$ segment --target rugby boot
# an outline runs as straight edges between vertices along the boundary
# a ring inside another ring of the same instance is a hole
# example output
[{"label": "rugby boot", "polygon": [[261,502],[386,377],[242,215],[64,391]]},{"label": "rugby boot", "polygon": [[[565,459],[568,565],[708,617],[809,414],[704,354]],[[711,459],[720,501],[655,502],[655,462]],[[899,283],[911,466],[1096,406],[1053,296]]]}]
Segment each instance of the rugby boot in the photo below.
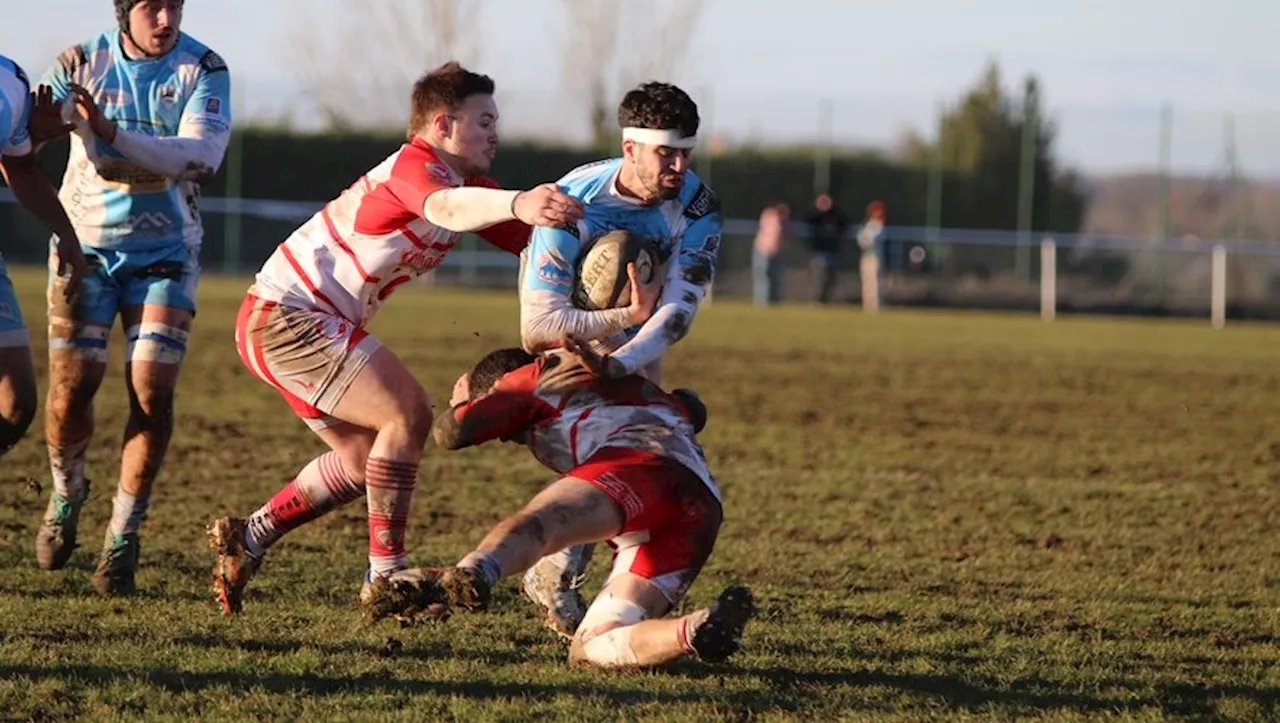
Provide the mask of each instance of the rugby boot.
[{"label": "rugby boot", "polygon": [[540,560],[525,573],[522,579],[522,592],[543,611],[545,625],[562,638],[571,640],[585,616],[587,605],[579,590],[585,580],[585,575],[573,575],[567,571],[563,571],[548,557]]},{"label": "rugby boot", "polygon": [[213,590],[225,616],[230,617],[242,611],[244,589],[262,565],[262,557],[255,557],[249,553],[245,541],[247,522],[243,518],[223,517],[213,521],[207,528],[210,546],[217,554],[213,571]]},{"label": "rugby boot", "polygon": [[64,497],[56,492],[52,492],[46,511],[36,536],[35,551],[38,564],[43,570],[59,570],[66,564],[77,545],[78,522],[81,510],[89,494],[89,483],[86,479],[81,497],[75,500]]},{"label": "rugby boot", "polygon": [[756,612],[753,596],[747,588],[740,586],[731,586],[722,592],[716,602],[710,606],[707,618],[695,628],[689,644],[699,659],[714,663],[723,662],[741,648],[741,638],[748,622]]},{"label": "rugby boot", "polygon": [[387,576],[374,576],[367,572],[360,596],[361,607],[367,620],[372,623],[390,617],[407,626],[426,621],[440,621],[449,618],[448,596],[441,582],[443,570],[428,568],[410,568],[394,572]]},{"label": "rugby boot", "polygon": [[135,575],[140,553],[140,540],[137,532],[115,535],[108,529],[104,541],[104,545],[92,581],[96,592],[105,595],[129,595],[135,591]]}]

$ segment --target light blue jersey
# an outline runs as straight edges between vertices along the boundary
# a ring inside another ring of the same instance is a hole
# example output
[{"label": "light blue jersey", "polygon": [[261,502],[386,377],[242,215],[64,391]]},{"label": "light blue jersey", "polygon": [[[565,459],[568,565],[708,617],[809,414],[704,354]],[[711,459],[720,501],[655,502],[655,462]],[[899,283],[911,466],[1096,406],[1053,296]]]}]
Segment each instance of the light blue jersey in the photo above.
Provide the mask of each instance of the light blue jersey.
[{"label": "light blue jersey", "polygon": [[[557,344],[567,334],[598,341],[627,373],[641,372],[657,383],[658,365],[667,351],[686,335],[712,282],[724,225],[719,202],[714,192],[692,172],[685,173],[684,186],[678,198],[648,206],[618,192],[616,181],[624,159],[618,158],[579,167],[557,182],[566,193],[584,202],[586,215],[574,229],[535,228],[529,245],[521,257],[523,266],[520,285],[522,341],[528,350]],[[666,279],[653,316],[641,326],[628,328],[625,310],[586,311],[575,308],[570,297],[580,258],[591,242],[604,234],[622,228],[648,241],[656,250],[659,269],[665,269]]]},{"label": "light blue jersey", "polygon": [[229,140],[231,119],[229,70],[220,56],[183,32],[174,50],[159,58],[134,60],[123,54],[120,29],[113,29],[86,43],[66,49],[40,82],[52,87],[55,99],[64,105],[64,117],[72,119],[71,83],[87,88],[106,117],[120,129],[113,145],[95,136],[87,126],[78,127],[72,137],[70,157],[59,195],[84,247],[123,252],[155,251],[180,246],[196,252],[204,238],[198,206],[200,183],[221,165]]},{"label": "light blue jersey", "polygon": [[30,86],[26,75],[20,66],[7,57],[0,55],[0,152],[7,156],[18,157],[28,155],[32,150],[28,128],[32,103]]},{"label": "light blue jersey", "polygon": [[[32,104],[28,79],[20,66],[6,56],[0,56],[0,154],[11,157],[22,157],[30,154],[33,150],[28,131],[28,123]],[[4,260],[0,257],[0,348],[29,346],[29,336],[12,282],[9,278]],[[0,238],[0,244],[9,240]]]}]

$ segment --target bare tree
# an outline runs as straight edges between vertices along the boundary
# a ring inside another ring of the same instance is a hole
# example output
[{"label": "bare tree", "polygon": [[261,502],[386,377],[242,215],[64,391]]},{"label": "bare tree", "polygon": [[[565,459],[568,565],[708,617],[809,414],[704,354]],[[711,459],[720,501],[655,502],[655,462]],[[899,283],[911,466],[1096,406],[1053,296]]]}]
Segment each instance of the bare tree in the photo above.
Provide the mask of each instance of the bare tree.
[{"label": "bare tree", "polygon": [[451,59],[473,65],[481,55],[480,30],[482,0],[380,0],[349,7],[339,24],[328,18],[325,26],[345,28],[332,46],[323,49],[315,27],[303,27],[289,49],[291,64],[308,105],[326,127],[389,126],[403,121],[407,113],[409,88],[419,75]]},{"label": "bare tree", "polygon": [[563,62],[565,83],[584,103],[589,118],[594,145],[605,147],[613,136],[613,112],[622,89],[648,79],[671,81],[687,57],[704,3],[700,0],[562,0],[567,17]]}]

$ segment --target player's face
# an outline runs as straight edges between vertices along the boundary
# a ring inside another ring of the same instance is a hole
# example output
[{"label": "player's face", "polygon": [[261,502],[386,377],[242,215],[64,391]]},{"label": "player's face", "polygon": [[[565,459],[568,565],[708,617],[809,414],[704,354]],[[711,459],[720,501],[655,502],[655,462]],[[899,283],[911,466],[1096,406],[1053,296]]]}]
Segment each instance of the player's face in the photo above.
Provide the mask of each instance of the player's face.
[{"label": "player's face", "polygon": [[130,36],[133,42],[149,55],[156,56],[171,52],[178,42],[184,4],[183,0],[144,0],[133,7],[129,15]]},{"label": "player's face", "polygon": [[632,146],[628,155],[633,159],[637,183],[651,196],[667,200],[678,197],[684,186],[684,175],[690,166],[692,150],[688,149],[677,149],[664,146],[648,145],[629,142]]},{"label": "player's face", "polygon": [[496,155],[499,141],[497,132],[498,112],[495,100],[492,95],[472,95],[466,99],[457,112],[452,116],[449,130],[444,139],[444,150],[452,155],[465,161],[469,168],[457,170],[468,176],[488,173]]}]

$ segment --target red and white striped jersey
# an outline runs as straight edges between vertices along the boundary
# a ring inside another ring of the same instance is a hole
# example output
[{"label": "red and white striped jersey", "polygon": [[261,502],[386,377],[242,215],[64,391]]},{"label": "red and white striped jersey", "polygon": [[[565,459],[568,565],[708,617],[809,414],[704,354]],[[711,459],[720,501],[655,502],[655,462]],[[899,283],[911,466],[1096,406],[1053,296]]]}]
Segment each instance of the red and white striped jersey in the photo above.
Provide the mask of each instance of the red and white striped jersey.
[{"label": "red and white striped jersey", "polygon": [[722,495],[696,439],[694,426],[682,401],[639,375],[607,380],[588,375],[578,362],[563,352],[552,351],[501,378],[490,393],[453,409],[451,416],[437,424],[436,442],[452,450],[497,439],[524,442],[543,465],[563,475],[589,460],[598,450],[611,447],[640,450],[674,460],[698,476],[719,501]]},{"label": "red and white striped jersey", "polygon": [[[364,326],[396,288],[439,266],[462,235],[437,226],[423,218],[425,199],[437,191],[465,185],[498,188],[498,184],[487,177],[461,178],[427,144],[416,137],[369,171],[295,231],[272,255],[256,276],[253,293],[265,299],[334,313]],[[515,219],[486,229],[477,234],[502,249],[517,255],[527,244],[531,228]]]}]

